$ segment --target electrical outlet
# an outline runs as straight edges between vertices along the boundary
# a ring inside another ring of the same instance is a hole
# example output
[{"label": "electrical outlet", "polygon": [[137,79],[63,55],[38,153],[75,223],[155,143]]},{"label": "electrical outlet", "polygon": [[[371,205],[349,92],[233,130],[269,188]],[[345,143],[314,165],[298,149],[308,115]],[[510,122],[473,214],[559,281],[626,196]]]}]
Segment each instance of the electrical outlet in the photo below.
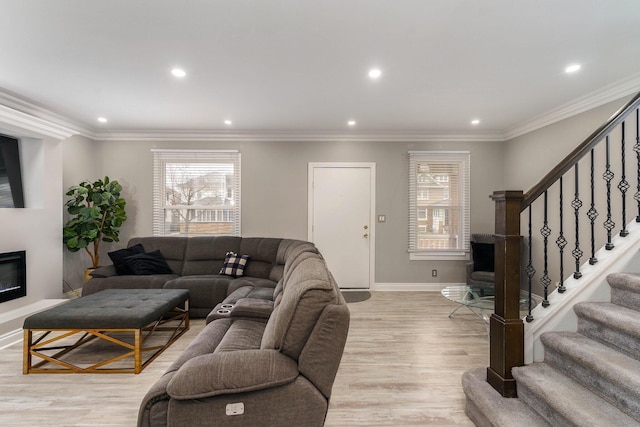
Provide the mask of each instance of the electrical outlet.
[{"label": "electrical outlet", "polygon": [[432,271],[432,277],[437,277],[437,271],[438,270],[434,269]]},{"label": "electrical outlet", "polygon": [[227,404],[226,407],[226,415],[231,416],[236,415],[240,415],[244,414],[244,405],[241,401],[240,403]]}]

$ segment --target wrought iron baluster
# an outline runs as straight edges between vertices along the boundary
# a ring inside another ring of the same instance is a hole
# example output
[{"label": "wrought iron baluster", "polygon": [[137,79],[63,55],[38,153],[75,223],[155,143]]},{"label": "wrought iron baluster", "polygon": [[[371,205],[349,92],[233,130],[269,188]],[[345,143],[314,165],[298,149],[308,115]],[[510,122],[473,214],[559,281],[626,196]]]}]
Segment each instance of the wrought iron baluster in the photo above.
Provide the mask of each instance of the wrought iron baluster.
[{"label": "wrought iron baluster", "polygon": [[588,264],[593,265],[598,262],[598,260],[595,255],[595,221],[598,216],[598,213],[595,207],[595,196],[594,173],[594,149],[592,149],[590,153],[590,173],[591,195],[591,203],[590,208],[587,213],[587,216],[590,220],[591,230],[591,257]]},{"label": "wrought iron baluster", "polygon": [[637,163],[637,190],[635,194],[634,193],[634,198],[637,202],[638,214],[636,217],[636,222],[640,222],[640,109],[636,109],[636,142],[633,149],[636,153]]},{"label": "wrought iron baluster", "polygon": [[621,140],[621,180],[618,185],[618,189],[620,190],[622,198],[622,228],[620,232],[620,236],[625,237],[629,234],[628,230],[626,228],[626,193],[630,187],[629,183],[626,179],[625,170],[626,157],[625,152],[625,124],[624,120],[621,124],[622,139]]},{"label": "wrought iron baluster", "polygon": [[539,282],[543,285],[544,294],[542,304],[543,308],[549,306],[548,295],[548,288],[551,282],[548,273],[548,238],[551,233],[551,230],[548,226],[548,199],[547,190],[544,193],[544,215],[543,226],[540,231],[543,237],[543,253],[544,267],[543,274]]},{"label": "wrought iron baluster", "polygon": [[573,275],[574,279],[578,279],[582,277],[582,273],[580,271],[580,260],[583,255],[583,251],[580,249],[579,232],[579,210],[583,204],[579,197],[579,168],[577,162],[574,167],[575,173],[575,191],[574,198],[571,205],[574,210],[575,220],[575,246],[572,252],[572,254],[575,260],[575,271]]},{"label": "wrought iron baluster", "polygon": [[559,293],[563,293],[566,291],[566,287],[564,285],[564,266],[563,257],[564,249],[568,243],[564,236],[563,225],[563,177],[560,177],[559,182],[559,213],[560,229],[558,238],[556,239],[556,243],[559,249],[559,254],[560,280],[557,288]]},{"label": "wrought iron baluster", "polygon": [[607,231],[607,242],[605,246],[605,250],[612,250],[615,246],[612,242],[612,231],[615,227],[615,223],[612,219],[611,208],[611,182],[615,175],[611,170],[610,163],[610,145],[609,134],[606,137],[606,166],[605,171],[603,174],[603,178],[606,182],[607,194],[606,196],[607,200],[607,220],[603,223],[604,227]]},{"label": "wrought iron baluster", "polygon": [[534,320],[532,314],[532,281],[536,271],[532,263],[532,206],[529,206],[528,239],[528,264],[525,270],[528,278],[528,313],[526,317],[526,322],[531,322]]}]

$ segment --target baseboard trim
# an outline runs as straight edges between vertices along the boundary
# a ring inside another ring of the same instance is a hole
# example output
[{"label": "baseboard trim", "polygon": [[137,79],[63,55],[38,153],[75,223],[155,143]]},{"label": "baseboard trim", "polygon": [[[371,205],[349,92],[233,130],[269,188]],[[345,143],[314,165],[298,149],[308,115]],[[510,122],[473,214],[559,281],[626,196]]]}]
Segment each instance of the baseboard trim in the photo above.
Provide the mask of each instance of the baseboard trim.
[{"label": "baseboard trim", "polygon": [[17,329],[1,335],[0,336],[0,350],[7,348],[15,344],[22,342],[23,338],[23,329]]},{"label": "baseboard trim", "polygon": [[451,286],[457,286],[464,285],[464,283],[375,283],[374,287],[370,290],[375,291],[396,291],[400,292],[405,291],[439,292],[446,287]]},{"label": "baseboard trim", "polygon": [[67,299],[44,299],[39,301],[26,305],[4,313],[0,314],[0,349],[5,348],[22,340],[22,327],[25,318],[33,314],[50,308],[68,301]]}]

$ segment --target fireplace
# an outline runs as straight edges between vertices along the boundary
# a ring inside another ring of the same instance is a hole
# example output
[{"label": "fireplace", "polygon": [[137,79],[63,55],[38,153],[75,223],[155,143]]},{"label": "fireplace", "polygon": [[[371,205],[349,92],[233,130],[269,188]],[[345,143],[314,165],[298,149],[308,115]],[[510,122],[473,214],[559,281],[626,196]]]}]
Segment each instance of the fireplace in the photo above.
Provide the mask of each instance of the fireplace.
[{"label": "fireplace", "polygon": [[26,251],[17,251],[0,254],[0,303],[26,296]]}]

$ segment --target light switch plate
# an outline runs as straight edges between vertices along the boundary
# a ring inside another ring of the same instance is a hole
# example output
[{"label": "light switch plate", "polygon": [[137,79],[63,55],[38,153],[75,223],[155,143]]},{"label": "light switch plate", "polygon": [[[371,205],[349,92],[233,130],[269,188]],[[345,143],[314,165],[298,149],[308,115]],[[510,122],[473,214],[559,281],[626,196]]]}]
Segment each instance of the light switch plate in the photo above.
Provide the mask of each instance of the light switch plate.
[{"label": "light switch plate", "polygon": [[226,415],[231,416],[236,415],[240,415],[244,414],[244,405],[241,401],[240,403],[227,404],[226,407]]},{"label": "light switch plate", "polygon": [[378,215],[378,221],[379,223],[383,223],[386,222],[386,215]]}]

